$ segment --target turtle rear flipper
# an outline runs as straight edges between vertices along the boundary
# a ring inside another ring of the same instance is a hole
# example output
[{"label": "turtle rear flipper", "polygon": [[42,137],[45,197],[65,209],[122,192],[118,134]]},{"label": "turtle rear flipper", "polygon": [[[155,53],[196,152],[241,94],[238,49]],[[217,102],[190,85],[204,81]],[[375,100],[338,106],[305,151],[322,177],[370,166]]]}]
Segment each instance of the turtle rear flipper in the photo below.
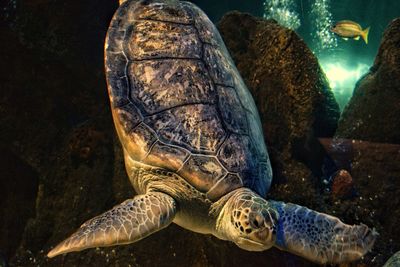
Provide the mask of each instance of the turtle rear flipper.
[{"label": "turtle rear flipper", "polygon": [[87,221],[73,234],[50,251],[47,256],[51,258],[57,255],[75,251],[80,251],[88,248],[109,246],[132,243],[137,241],[155,232],[164,228],[170,224],[174,218],[176,213],[176,204],[174,199],[167,194],[155,192],[151,192],[146,194],[136,196],[132,199],[127,200],[104,213]]},{"label": "turtle rear flipper", "polygon": [[269,201],[277,210],[280,217],[276,226],[276,241],[275,245],[279,248],[301,256],[320,264],[348,262],[359,259],[372,249],[373,245],[378,234],[374,229],[370,229],[365,224],[355,225],[351,225],[345,224],[337,218],[326,214],[317,212],[301,206],[289,203],[287,204],[281,202]]}]

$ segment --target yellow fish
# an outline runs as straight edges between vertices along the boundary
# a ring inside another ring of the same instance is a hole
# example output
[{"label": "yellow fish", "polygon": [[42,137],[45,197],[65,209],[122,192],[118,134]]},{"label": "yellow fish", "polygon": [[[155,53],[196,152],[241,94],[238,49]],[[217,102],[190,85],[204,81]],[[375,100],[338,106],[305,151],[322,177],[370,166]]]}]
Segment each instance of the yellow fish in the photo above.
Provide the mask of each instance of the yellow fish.
[{"label": "yellow fish", "polygon": [[346,41],[348,38],[352,38],[358,41],[361,36],[367,45],[368,43],[368,36],[370,28],[370,27],[367,28],[363,30],[359,24],[355,22],[348,20],[344,20],[337,22],[330,30],[334,33],[341,37],[343,37]]}]

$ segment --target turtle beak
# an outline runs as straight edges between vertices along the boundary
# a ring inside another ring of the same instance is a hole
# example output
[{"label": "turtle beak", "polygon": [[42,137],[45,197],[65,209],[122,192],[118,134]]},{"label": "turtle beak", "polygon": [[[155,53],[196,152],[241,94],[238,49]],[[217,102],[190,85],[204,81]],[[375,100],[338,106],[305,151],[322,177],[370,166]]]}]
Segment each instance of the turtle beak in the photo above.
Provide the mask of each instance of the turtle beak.
[{"label": "turtle beak", "polygon": [[241,237],[235,242],[240,248],[241,248],[248,251],[263,251],[269,248],[270,247],[266,247],[265,244],[249,239]]}]

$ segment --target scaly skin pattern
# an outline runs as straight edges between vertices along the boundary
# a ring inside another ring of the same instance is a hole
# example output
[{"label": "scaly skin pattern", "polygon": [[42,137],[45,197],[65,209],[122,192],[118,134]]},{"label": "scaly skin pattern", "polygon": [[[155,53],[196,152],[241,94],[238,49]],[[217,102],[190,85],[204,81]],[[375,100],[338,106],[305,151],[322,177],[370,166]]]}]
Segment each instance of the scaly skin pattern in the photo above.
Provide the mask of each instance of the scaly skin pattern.
[{"label": "scaly skin pattern", "polygon": [[393,255],[389,259],[384,265],[383,267],[396,267],[400,266],[400,251],[397,252]]},{"label": "scaly skin pattern", "polygon": [[[271,248],[275,242],[275,227],[278,215],[274,207],[269,206],[266,200],[247,188],[241,188],[230,193],[225,203],[217,203],[213,207],[223,204],[223,208],[217,211],[219,214],[216,224],[216,236],[222,239],[230,240],[243,249],[251,251],[261,251]],[[224,201],[224,198],[219,201]]]},{"label": "scaly skin pattern", "polygon": [[48,253],[48,257],[53,257],[57,255],[89,248],[131,243],[139,240],[169,225],[174,218],[176,211],[176,203],[171,197],[162,193],[152,192],[144,195],[136,195],[133,199],[129,199],[118,205],[106,212],[85,222],[78,230],[67,239],[58,245]]},{"label": "scaly skin pattern", "polygon": [[349,225],[345,224],[335,217],[314,211],[298,205],[270,200],[266,200],[249,189],[243,188],[231,192],[219,213],[216,225],[217,236],[222,239],[230,240],[243,249],[254,251],[262,251],[274,246],[306,258],[319,264],[349,262],[360,258],[371,249],[377,236],[376,232],[363,225]]},{"label": "scaly skin pattern", "polygon": [[345,224],[335,217],[322,213],[317,212],[301,206],[290,203],[286,204],[282,202],[269,201],[269,205],[273,206],[278,211],[279,217],[276,227],[276,246],[281,249],[289,251],[321,264],[347,262],[361,258],[367,252],[371,249],[378,234],[363,224],[359,225],[349,225]]}]

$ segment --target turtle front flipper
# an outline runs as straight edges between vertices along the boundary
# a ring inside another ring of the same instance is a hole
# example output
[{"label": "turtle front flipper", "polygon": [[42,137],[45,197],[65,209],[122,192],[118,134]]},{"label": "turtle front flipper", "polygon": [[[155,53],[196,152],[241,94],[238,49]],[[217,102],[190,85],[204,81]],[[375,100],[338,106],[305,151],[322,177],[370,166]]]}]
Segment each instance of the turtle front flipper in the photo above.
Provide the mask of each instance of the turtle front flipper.
[{"label": "turtle front flipper", "polygon": [[336,263],[347,262],[359,259],[367,253],[372,247],[378,234],[373,228],[372,230],[363,224],[359,225],[349,225],[345,224],[335,217],[325,214],[317,212],[301,206],[293,204],[286,204],[281,202],[269,201],[270,205],[274,206],[278,212],[279,218],[276,227],[275,225],[276,236],[275,246],[306,258],[312,261],[323,264],[328,263]]},{"label": "turtle front flipper", "polygon": [[51,258],[57,255],[75,251],[80,251],[88,248],[109,246],[132,243],[137,241],[169,225],[175,217],[176,211],[176,204],[174,199],[167,194],[155,192],[151,192],[146,194],[136,196],[132,199],[127,200],[104,213],[85,222],[77,231],[50,251],[47,256]]}]

